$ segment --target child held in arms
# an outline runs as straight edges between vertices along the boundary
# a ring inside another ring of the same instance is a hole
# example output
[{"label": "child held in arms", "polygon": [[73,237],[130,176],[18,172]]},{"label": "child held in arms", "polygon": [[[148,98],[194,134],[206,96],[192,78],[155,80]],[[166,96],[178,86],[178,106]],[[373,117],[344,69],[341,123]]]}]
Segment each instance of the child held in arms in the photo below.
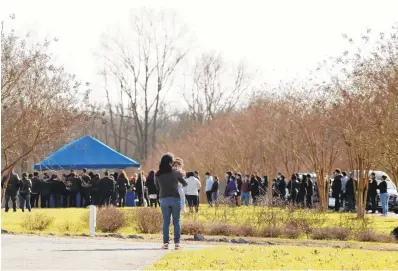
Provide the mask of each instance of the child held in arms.
[{"label": "child held in arms", "polygon": [[[177,157],[174,162],[173,166],[174,170],[180,171],[182,175],[185,179],[186,173],[183,169],[183,161],[181,158]],[[180,196],[181,202],[181,211],[184,212],[185,212],[185,195],[182,184],[180,183],[178,183],[178,191]]]}]

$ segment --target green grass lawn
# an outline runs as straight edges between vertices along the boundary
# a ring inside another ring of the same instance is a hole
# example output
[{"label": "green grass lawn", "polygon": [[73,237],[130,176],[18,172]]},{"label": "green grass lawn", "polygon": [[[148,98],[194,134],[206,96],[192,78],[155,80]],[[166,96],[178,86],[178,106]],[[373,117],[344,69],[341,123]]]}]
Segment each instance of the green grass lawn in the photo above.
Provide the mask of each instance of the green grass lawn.
[{"label": "green grass lawn", "polygon": [[[285,218],[292,216],[314,217],[319,220],[323,227],[330,226],[339,226],[349,223],[355,224],[354,214],[327,213],[323,214],[313,213],[309,211],[299,211],[295,213],[290,213],[284,210],[277,210],[270,208],[264,209],[257,207],[241,207],[237,208],[225,207],[221,207],[217,209],[201,205],[199,217],[188,213],[183,214],[182,220],[194,219],[205,222],[214,222],[221,221],[233,224],[246,224],[257,225],[268,219],[272,216],[276,217],[281,224]],[[51,233],[61,235],[68,233],[75,233],[77,234],[89,232],[88,223],[84,223],[83,217],[88,216],[89,210],[86,208],[63,208],[58,209],[33,209],[31,213],[44,213],[50,216],[54,217],[54,222],[46,229],[41,232],[46,233]],[[5,213],[3,208],[1,213],[2,225],[2,229],[19,233],[33,232],[22,228],[21,223],[26,218],[27,212],[23,213],[19,210],[15,213],[11,212]],[[389,233],[398,225],[398,219],[394,218],[374,217],[369,222],[369,227],[378,232]],[[127,214],[127,222],[126,226],[120,229],[117,233],[128,234],[133,234],[137,233],[134,220],[129,215],[135,208],[126,207],[121,209]]]},{"label": "green grass lawn", "polygon": [[146,269],[151,270],[271,270],[367,270],[394,270],[398,268],[398,259],[396,251],[372,251],[353,249],[319,248],[284,246],[267,246],[263,247],[255,246],[246,246],[242,247],[219,247],[201,250],[184,250],[175,252],[168,254],[152,266]]}]

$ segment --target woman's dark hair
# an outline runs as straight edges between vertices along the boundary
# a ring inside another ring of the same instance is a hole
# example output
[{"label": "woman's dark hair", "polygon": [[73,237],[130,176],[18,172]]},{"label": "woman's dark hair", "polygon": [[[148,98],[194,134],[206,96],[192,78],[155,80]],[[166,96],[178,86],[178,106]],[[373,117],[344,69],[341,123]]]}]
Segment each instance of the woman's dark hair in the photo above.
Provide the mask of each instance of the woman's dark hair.
[{"label": "woman's dark hair", "polygon": [[192,177],[196,176],[195,175],[194,172],[187,172],[186,175],[187,178]]},{"label": "woman's dark hair", "polygon": [[166,173],[172,172],[172,165],[174,161],[174,157],[170,154],[165,154],[161,159],[159,166],[159,170],[156,172],[156,176],[159,176]]},{"label": "woman's dark hair", "polygon": [[147,180],[147,181],[150,180],[154,180],[155,172],[154,170],[151,170],[148,175]]},{"label": "woman's dark hair", "polygon": [[27,173],[24,172],[22,175],[22,177],[26,178],[28,176]]}]

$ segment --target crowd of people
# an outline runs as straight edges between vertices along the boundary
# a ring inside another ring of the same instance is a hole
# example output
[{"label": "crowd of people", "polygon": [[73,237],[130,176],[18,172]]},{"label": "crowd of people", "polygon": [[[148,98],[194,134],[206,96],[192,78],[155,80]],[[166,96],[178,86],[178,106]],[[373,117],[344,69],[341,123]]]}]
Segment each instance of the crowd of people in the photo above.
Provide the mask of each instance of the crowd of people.
[{"label": "crowd of people", "polygon": [[[122,207],[126,206],[126,197],[127,191],[132,190],[136,191],[137,199],[137,205],[144,205],[144,201],[156,206],[159,201],[151,198],[148,201],[148,192],[157,195],[156,186],[154,189],[154,171],[151,171],[146,179],[139,173],[128,178],[124,170],[118,172],[110,173],[106,171],[102,177],[98,173],[88,172],[84,168],[79,175],[72,169],[69,174],[63,174],[60,179],[55,173],[50,176],[46,171],[41,177],[37,171],[32,174],[26,173],[22,173],[22,179],[14,172],[11,173],[8,181],[4,188],[6,176],[3,176],[1,185],[5,190],[5,210],[7,213],[10,208],[9,203],[11,199],[13,211],[16,211],[17,194],[20,200],[19,207],[24,211],[39,207],[39,198],[41,208],[50,208],[50,198],[54,199],[54,207],[86,207],[91,204],[100,206],[105,205],[112,205]],[[78,205],[77,196],[80,195],[80,202]]]},{"label": "crowd of people", "polygon": [[[22,180],[15,172],[11,173],[5,192],[5,211],[9,211],[9,201],[12,200],[12,208],[16,212],[16,200],[18,191],[22,212],[26,208],[30,211],[32,207],[39,207],[39,197],[41,208],[50,208],[50,197],[54,198],[54,207],[83,207],[90,205],[112,205],[122,207],[126,206],[126,197],[127,191],[134,191],[136,196],[136,206],[149,206],[158,207],[159,203],[159,190],[155,182],[155,171],[151,170],[146,177],[141,173],[136,173],[128,178],[124,170],[112,173],[104,172],[104,176],[83,169],[80,174],[76,174],[73,170],[59,178],[55,173],[50,176],[45,172],[41,177],[37,171],[32,174],[22,173]],[[314,199],[317,199],[318,190],[315,178],[309,174],[293,174],[289,181],[283,174],[279,173],[272,181],[272,198],[278,200],[280,204],[287,203],[309,208],[313,207]],[[232,206],[256,204],[268,194],[268,176],[260,177],[257,172],[253,174],[244,174],[228,171],[225,176],[225,189],[223,195]],[[342,209],[346,211],[355,211],[355,188],[353,175],[336,169],[334,173],[334,177],[329,184],[331,197],[334,198],[334,208],[337,212]],[[182,171],[183,161],[178,157],[174,163],[174,167],[180,170],[187,184],[183,189],[180,184],[179,191],[182,202],[182,210],[187,205],[190,211],[198,212],[199,208],[201,184],[200,175],[197,170],[188,172]],[[388,214],[388,201],[387,186],[385,181],[377,185],[374,172],[370,177],[368,188],[368,201],[367,208],[375,214],[377,207],[377,190],[380,190],[380,200],[382,204],[383,214]],[[218,176],[214,176],[209,172],[205,172],[204,186],[207,203],[211,206],[219,204],[219,187],[220,180]],[[80,202],[78,206],[76,198],[80,193]],[[5,175],[2,181],[2,189],[5,181]],[[387,176],[383,176],[384,181]]]},{"label": "crowd of people", "polygon": [[[298,206],[309,208],[313,207],[314,201],[318,202],[318,190],[316,177],[309,174],[302,174],[296,173],[291,175],[290,180],[286,181],[286,177],[282,174],[278,173],[277,177],[272,180],[271,189],[273,202],[280,204],[292,204]],[[223,195],[229,204],[235,206],[254,204],[258,204],[260,199],[266,199],[268,194],[268,176],[260,177],[257,172],[251,175],[228,171],[225,176],[225,182],[226,186]],[[329,180],[328,186],[330,198],[334,199],[334,211],[355,212],[355,196],[357,192],[357,186],[353,174],[336,169],[333,174],[333,178]],[[382,216],[388,215],[387,175],[383,175],[380,184],[375,180],[375,173],[371,173],[367,190],[367,210],[375,214],[378,207],[377,196],[379,194],[382,207]],[[188,185],[184,190],[186,199],[192,213],[194,206],[197,213],[200,191],[200,179],[197,171],[185,174]],[[219,192],[219,178],[206,171],[205,178],[205,190],[207,203],[211,206],[218,204]]]}]

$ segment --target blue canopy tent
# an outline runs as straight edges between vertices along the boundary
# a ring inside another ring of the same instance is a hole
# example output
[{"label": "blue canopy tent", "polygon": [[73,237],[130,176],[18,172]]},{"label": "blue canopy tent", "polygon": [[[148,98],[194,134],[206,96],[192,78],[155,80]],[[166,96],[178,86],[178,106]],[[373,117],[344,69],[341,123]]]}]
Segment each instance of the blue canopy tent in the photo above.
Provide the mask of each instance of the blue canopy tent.
[{"label": "blue canopy tent", "polygon": [[[34,166],[33,169],[38,171],[55,170],[69,170],[73,169],[80,170],[85,168],[90,169],[123,169],[129,167],[134,167],[139,168],[140,164],[116,151],[91,136],[85,136],[66,145],[50,155],[42,161]],[[126,206],[135,206],[135,192],[129,191],[126,196]],[[52,197],[49,204],[53,207],[54,205],[54,199]],[[77,203],[80,204],[80,193],[77,196]]]},{"label": "blue canopy tent", "polygon": [[68,170],[73,169],[80,170],[85,168],[90,169],[121,169],[129,167],[134,167],[139,168],[141,164],[125,156],[109,147],[98,140],[90,136],[85,136],[66,145],[50,155],[42,161],[34,166],[32,169],[41,171],[48,170]]}]

